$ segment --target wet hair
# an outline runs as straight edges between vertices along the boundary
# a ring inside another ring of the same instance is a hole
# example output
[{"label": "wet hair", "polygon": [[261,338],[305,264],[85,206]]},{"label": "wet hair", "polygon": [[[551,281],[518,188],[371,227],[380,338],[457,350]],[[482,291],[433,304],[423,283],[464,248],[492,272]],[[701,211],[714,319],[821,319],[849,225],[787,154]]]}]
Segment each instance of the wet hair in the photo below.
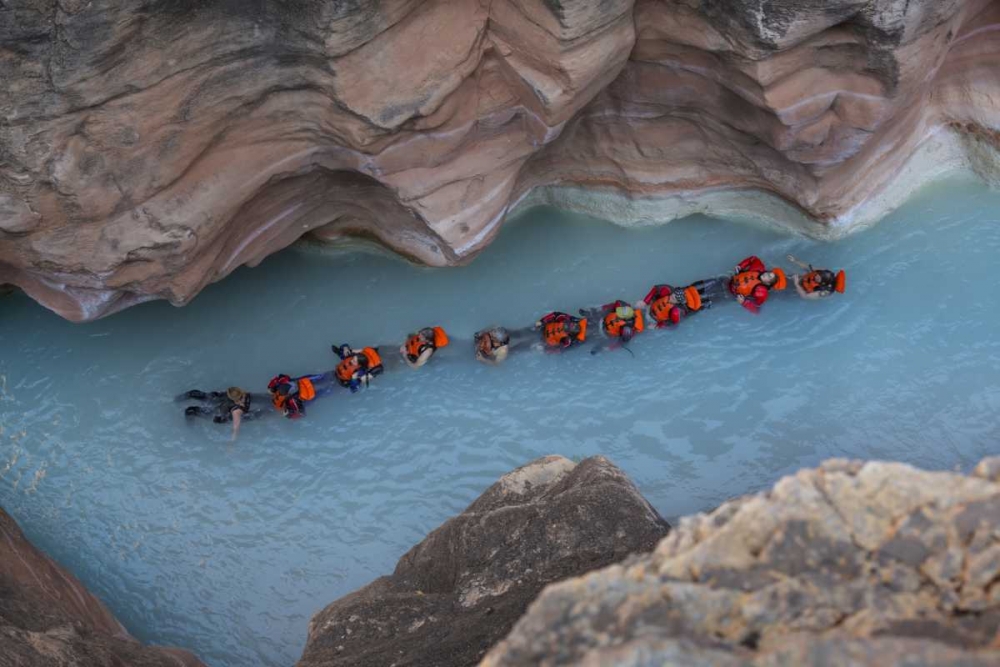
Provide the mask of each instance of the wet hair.
[{"label": "wet hair", "polygon": [[240,388],[235,386],[227,388],[226,393],[227,397],[234,402],[237,403],[241,402],[246,396],[246,392]]}]

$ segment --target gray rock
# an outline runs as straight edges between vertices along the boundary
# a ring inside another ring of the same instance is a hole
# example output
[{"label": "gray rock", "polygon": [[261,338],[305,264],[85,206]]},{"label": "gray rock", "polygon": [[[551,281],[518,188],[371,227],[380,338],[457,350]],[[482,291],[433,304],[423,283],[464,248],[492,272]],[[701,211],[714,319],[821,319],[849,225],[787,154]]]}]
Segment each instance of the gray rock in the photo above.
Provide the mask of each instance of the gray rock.
[{"label": "gray rock", "polygon": [[873,665],[1000,665],[1000,487],[992,458],[980,464],[973,475],[921,471],[903,464],[833,461],[780,480],[770,492],[733,500],[711,513],[688,517],[648,555],[548,587],[510,633],[481,663],[483,667],[522,665]]},{"label": "gray rock", "polygon": [[331,604],[313,618],[300,667],[324,665],[474,665],[491,646],[505,635],[544,585],[622,560],[630,554],[650,550],[670,528],[623,473],[604,457],[588,458],[577,465],[561,456],[541,458],[502,477],[458,516],[447,521],[401,558],[394,572]]}]

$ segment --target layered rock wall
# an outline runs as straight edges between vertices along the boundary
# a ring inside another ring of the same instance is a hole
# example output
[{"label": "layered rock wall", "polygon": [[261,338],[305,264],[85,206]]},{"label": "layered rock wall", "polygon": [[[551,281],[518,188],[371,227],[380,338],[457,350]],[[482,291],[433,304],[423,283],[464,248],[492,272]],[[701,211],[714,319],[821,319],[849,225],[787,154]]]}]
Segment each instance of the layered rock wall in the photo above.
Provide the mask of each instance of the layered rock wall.
[{"label": "layered rock wall", "polygon": [[[751,211],[795,221],[819,235],[870,220],[897,201],[885,190],[902,172],[910,186],[957,165],[995,176],[1000,112],[1000,4],[994,0],[619,0],[386,0],[379,3],[289,0],[3,0],[0,11],[0,281],[16,285],[69,319],[88,320],[155,297],[183,305],[207,284],[308,234],[323,240],[362,235],[431,266],[460,263],[485,246],[516,203],[548,201],[625,221],[646,222],[706,209]],[[769,202],[720,195],[751,190],[774,194]],[[914,154],[924,158],[908,172],[901,171]]]},{"label": "layered rock wall", "polygon": [[675,664],[733,666],[825,665],[890,666],[966,665],[974,667],[1000,664],[1000,458],[984,460],[971,475],[920,471],[906,465],[835,460],[780,480],[771,491],[725,503],[713,512],[684,518],[651,554],[546,588],[513,630],[481,663],[482,667],[533,665],[629,666]]},{"label": "layered rock wall", "polygon": [[127,665],[131,667],[205,667],[196,657],[181,649],[144,646],[131,637],[110,611],[73,576],[29,543],[12,518],[0,508],[0,667],[92,667],[98,665]]}]

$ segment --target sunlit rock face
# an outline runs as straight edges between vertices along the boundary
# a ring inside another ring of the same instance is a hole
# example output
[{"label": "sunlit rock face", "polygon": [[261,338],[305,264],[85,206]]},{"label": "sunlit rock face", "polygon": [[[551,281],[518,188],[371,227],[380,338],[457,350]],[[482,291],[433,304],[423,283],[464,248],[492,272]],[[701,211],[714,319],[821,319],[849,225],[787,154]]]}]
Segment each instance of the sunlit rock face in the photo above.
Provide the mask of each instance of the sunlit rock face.
[{"label": "sunlit rock face", "polygon": [[776,667],[780,665],[941,666],[985,667],[1000,664],[1000,457],[984,459],[970,475],[922,471],[903,464],[833,460],[784,478],[765,492],[727,502],[711,513],[685,517],[651,554],[546,587],[512,631],[480,662],[480,667],[557,666],[711,665],[721,667]]},{"label": "sunlit rock face", "polygon": [[[995,178],[1000,110],[1000,3],[989,0],[610,0],[392,0],[361,2],[286,0],[5,0],[0,8],[0,281],[14,284],[67,318],[86,321],[154,297],[182,305],[208,284],[307,235],[320,239],[370,238],[430,266],[459,264],[487,245],[512,207],[533,194],[625,222],[665,219],[694,210],[726,210],[717,194],[760,189],[787,203],[786,214],[820,234],[870,219],[894,203],[884,192],[901,178],[914,184],[956,164]],[[937,146],[915,166],[901,172],[922,147]]]},{"label": "sunlit rock face", "polygon": [[174,648],[144,646],[131,637],[110,611],[73,576],[32,545],[11,517],[0,508],[0,665],[7,667],[37,666],[86,667],[97,665],[128,665],[132,667],[206,667],[188,651]]}]

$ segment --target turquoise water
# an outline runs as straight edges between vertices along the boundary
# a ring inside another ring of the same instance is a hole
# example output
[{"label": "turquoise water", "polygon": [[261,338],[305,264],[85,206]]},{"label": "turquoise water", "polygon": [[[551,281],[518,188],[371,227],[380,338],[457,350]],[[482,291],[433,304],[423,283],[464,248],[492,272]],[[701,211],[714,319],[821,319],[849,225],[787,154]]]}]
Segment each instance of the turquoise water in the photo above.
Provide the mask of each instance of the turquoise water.
[{"label": "turquoise water", "polygon": [[[631,230],[543,208],[526,213],[469,267],[426,270],[371,253],[324,257],[291,250],[212,287],[183,310],[155,302],[86,326],[68,324],[22,297],[0,299],[0,503],[21,523],[31,539],[79,576],[141,640],[189,647],[212,666],[289,665],[300,655],[310,615],[334,599],[391,570],[400,555],[442,521],[461,510],[501,474],[542,454],[607,455],[629,474],[665,517],[711,508],[725,498],[766,487],[781,475],[833,456],[898,459],[930,468],[967,467],[998,448],[1000,397],[1000,291],[993,289],[1000,246],[1000,194],[957,181],[930,189],[881,224],[835,244],[821,244],[767,230],[698,217],[653,229]],[[772,298],[757,317],[730,303],[683,322],[679,329],[641,334],[625,353],[512,356],[506,365],[495,369],[472,362],[470,335],[487,324],[524,325],[550,309],[570,310],[619,298],[638,299],[655,281],[682,284],[723,271],[751,252],[778,263],[788,253],[848,272],[848,292],[822,302],[799,301],[791,292]],[[246,423],[238,443],[230,444],[228,427],[185,420],[171,397],[187,388],[264,387],[272,374],[319,372],[334,366],[330,343],[399,343],[407,330],[444,323],[456,341],[425,369],[387,374],[361,395],[340,392],[311,406],[307,420]]]}]

